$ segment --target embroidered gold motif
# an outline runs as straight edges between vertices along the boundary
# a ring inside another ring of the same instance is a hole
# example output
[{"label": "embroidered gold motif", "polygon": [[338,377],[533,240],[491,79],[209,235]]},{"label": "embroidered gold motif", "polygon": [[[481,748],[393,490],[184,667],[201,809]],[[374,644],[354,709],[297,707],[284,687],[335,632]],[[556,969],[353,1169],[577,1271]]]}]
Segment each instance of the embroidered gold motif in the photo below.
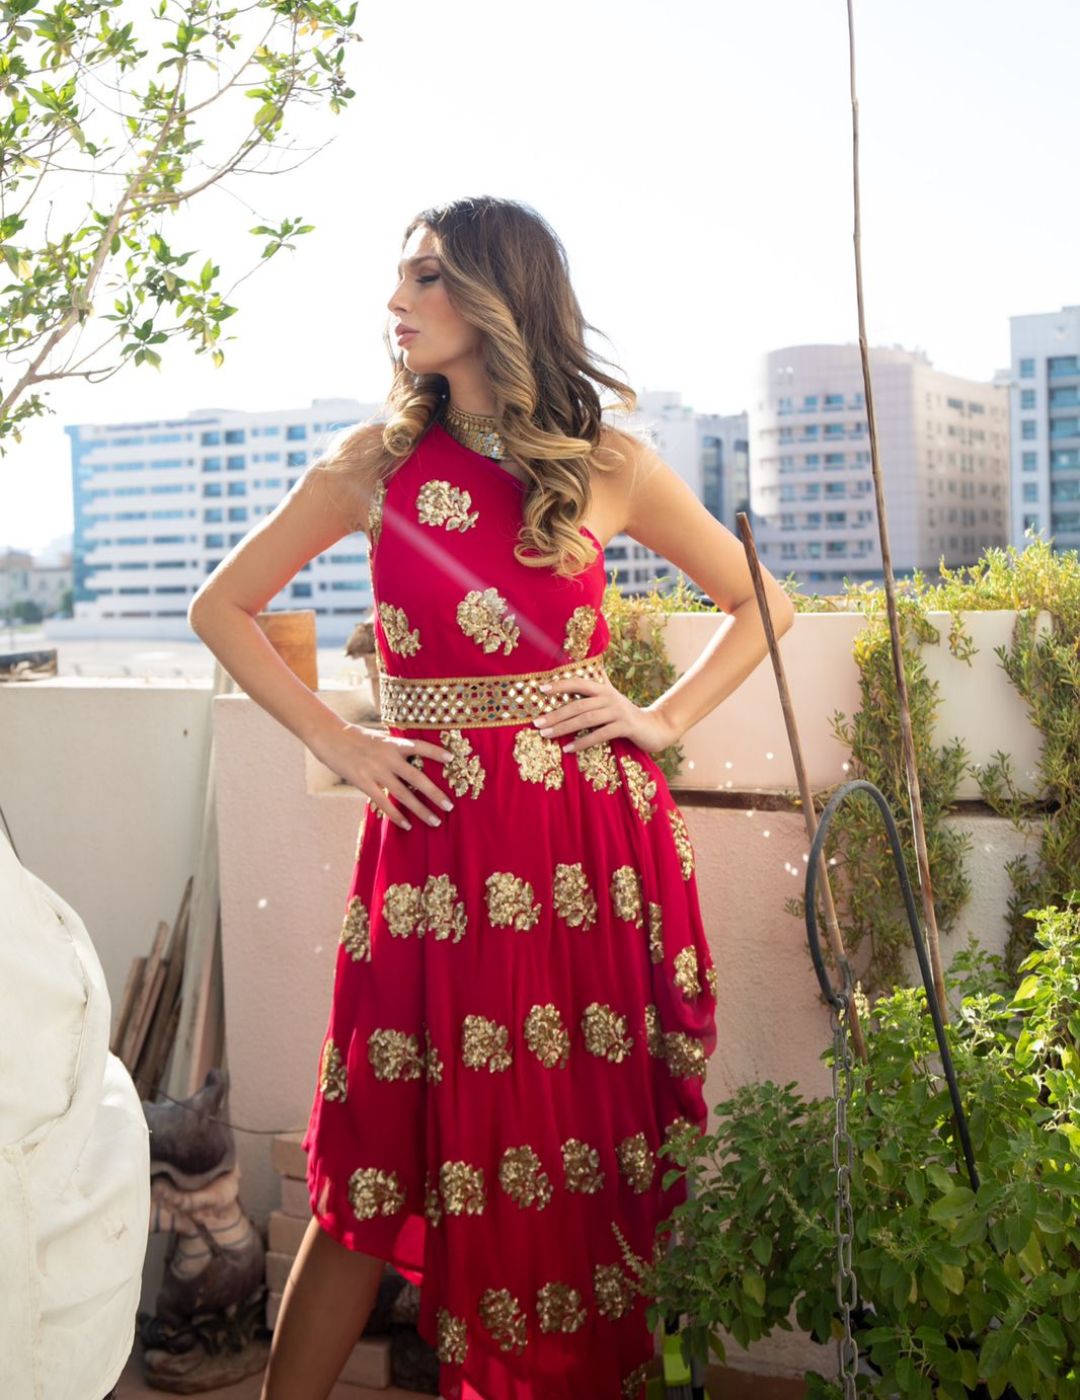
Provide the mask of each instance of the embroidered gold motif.
[{"label": "embroidered gold motif", "polygon": [[665,1054],[671,1074],[677,1077],[690,1077],[705,1078],[706,1066],[703,1046],[698,1039],[684,1032],[664,1032]]},{"label": "embroidered gold motif", "polygon": [[424,1029],[425,1041],[425,1051],[423,1057],[424,1072],[429,1083],[436,1084],[442,1081],[444,1066],[438,1051],[432,1042],[429,1029],[426,1025]]},{"label": "embroidered gold motif", "polygon": [[527,1319],[517,1299],[505,1288],[500,1289],[488,1288],[480,1297],[478,1311],[480,1320],[504,1351],[513,1350],[520,1354],[527,1344]]},{"label": "embroidered gold motif", "polygon": [[584,749],[576,750],[576,756],[579,768],[595,790],[613,792],[618,790],[620,783],[615,755],[608,741],[602,741]]},{"label": "embroidered gold motif", "polygon": [[507,612],[508,603],[493,586],[483,590],[471,590],[457,605],[457,622],[463,633],[477,642],[485,653],[491,653],[502,647],[504,655],[509,655],[518,642],[520,634],[515,615]]},{"label": "embroidered gold motif", "polygon": [[617,1264],[595,1265],[593,1276],[593,1285],[597,1300],[597,1309],[601,1316],[612,1321],[616,1321],[623,1317],[633,1306],[634,1292],[631,1282]]},{"label": "embroidered gold motif", "polygon": [[581,1024],[587,1049],[595,1055],[615,1063],[621,1063],[629,1053],[635,1040],[627,1031],[626,1017],[618,1013],[607,1003],[591,1002],[582,1015]]},{"label": "embroidered gold motif", "polygon": [[510,926],[519,930],[527,930],[535,925],[541,913],[541,902],[533,903],[533,889],[531,883],[509,872],[498,871],[488,875],[486,882],[488,917],[494,926]]},{"label": "embroidered gold motif", "polygon": [[659,903],[650,900],[648,903],[649,941],[648,947],[651,960],[655,965],[663,961],[664,951],[662,937],[662,926],[663,922],[662,907]]},{"label": "embroidered gold motif", "polygon": [[574,689],[555,692],[540,692],[539,685],[553,680],[583,678],[602,680],[607,676],[604,664],[605,650],[580,662],[540,671],[489,675],[422,678],[387,674],[380,655],[379,694],[381,717],[386,724],[402,727],[438,728],[447,724],[480,728],[515,725],[551,712],[571,700],[584,698],[584,692]]},{"label": "embroidered gold motif", "polygon": [[359,861],[363,842],[364,830],[365,822],[362,820],[359,825],[357,835],[354,859],[354,864]]},{"label": "embroidered gold motif", "polygon": [[677,807],[668,808],[668,817],[671,827],[675,845],[679,857],[683,879],[688,881],[695,868],[695,855],[683,815]]},{"label": "embroidered gold motif", "polygon": [[555,1067],[564,1068],[568,1061],[570,1042],[569,1032],[557,1007],[551,1002],[532,1006],[524,1021],[524,1033],[527,1045],[537,1056],[544,1067],[549,1068]]},{"label": "embroidered gold motif", "polygon": [[467,1014],[462,1021],[462,1057],[465,1065],[472,1068],[487,1068],[492,1072],[508,1068],[512,1063],[512,1054],[508,1048],[509,1028],[479,1014]]},{"label": "embroidered gold motif", "polygon": [[621,1393],[625,1400],[638,1400],[640,1389],[646,1382],[648,1370],[648,1363],[643,1362],[632,1370],[623,1380],[621,1386]]},{"label": "embroidered gold motif", "polygon": [[354,961],[370,960],[371,956],[369,915],[360,897],[354,895],[349,901],[339,940]]},{"label": "embroidered gold motif", "polygon": [[457,888],[447,874],[428,875],[423,888],[406,882],[399,882],[386,886],[383,897],[383,916],[393,937],[406,937],[414,933],[421,938],[429,931],[437,941],[452,938],[455,943],[463,938],[467,930],[467,914],[463,900],[457,898]]},{"label": "embroidered gold motif", "polygon": [[485,1208],[484,1181],[483,1169],[462,1160],[444,1161],[440,1168],[440,1186],[446,1211],[450,1214],[482,1214]]},{"label": "embroidered gold motif", "polygon": [[562,749],[556,740],[542,737],[535,729],[523,728],[515,735],[513,755],[522,779],[545,784],[547,788],[557,790],[563,788],[564,774],[562,760]]},{"label": "embroidered gold motif", "polygon": [[650,1055],[656,1058],[663,1059],[667,1056],[662,1029],[660,1025],[658,1010],[655,1004],[651,1003],[644,1008],[644,1022],[647,1048]]},{"label": "embroidered gold motif", "polygon": [[[694,1142],[700,1135],[699,1128],[683,1115],[679,1115],[667,1124],[664,1130],[664,1142],[688,1153]],[[669,1156],[661,1160],[670,1166],[673,1159]]]},{"label": "embroidered gold motif", "polygon": [[634,807],[643,822],[649,822],[656,811],[655,798],[657,787],[656,781],[639,761],[627,754],[623,754],[618,758],[625,774],[627,787]]},{"label": "embroidered gold motif", "polygon": [[605,1174],[599,1165],[599,1153],[597,1149],[580,1139],[570,1137],[562,1145],[565,1185],[568,1190],[586,1194],[595,1194],[603,1188]]},{"label": "embroidered gold motif", "polygon": [[641,1194],[649,1188],[655,1173],[655,1160],[644,1131],[640,1131],[625,1138],[616,1145],[616,1155],[620,1170],[635,1192]]},{"label": "embroidered gold motif", "polygon": [[718,974],[717,969],[714,964],[706,969],[705,976],[706,982],[714,999],[718,999]]},{"label": "embroidered gold motif", "polygon": [[674,984],[680,989],[686,999],[693,999],[701,994],[702,988],[699,976],[697,950],[693,945],[687,945],[676,954],[673,961],[675,970],[673,977]]},{"label": "embroidered gold motif", "polygon": [[642,905],[643,901],[642,881],[639,872],[632,866],[627,864],[616,868],[612,875],[610,883],[610,894],[615,914],[621,918],[631,920],[640,928],[643,923]]},{"label": "embroidered gold motif", "polygon": [[373,555],[381,534],[383,510],[383,504],[386,492],[386,483],[381,477],[376,483],[370,495],[368,506],[368,520],[369,558]]},{"label": "embroidered gold motif", "polygon": [[597,914],[597,901],[590,888],[581,862],[568,863],[557,863],[553,883],[553,901],[556,913],[574,927],[589,928],[595,921]]},{"label": "embroidered gold motif", "polygon": [[378,608],[385,640],[391,651],[404,656],[415,655],[420,649],[421,645],[418,627],[410,631],[406,613],[404,609],[382,601]]},{"label": "embroidered gold motif", "polygon": [[583,1306],[580,1291],[560,1281],[552,1281],[541,1286],[537,1291],[537,1309],[541,1330],[545,1332],[559,1331],[572,1333],[578,1330],[586,1321],[588,1310]]},{"label": "embroidered gold motif", "polygon": [[422,523],[434,526],[444,525],[446,529],[464,532],[475,525],[478,518],[479,511],[469,512],[471,497],[468,491],[455,486],[445,480],[432,479],[425,482],[417,493],[416,502],[418,520]]},{"label": "embroidered gold motif", "polygon": [[332,1038],[328,1038],[325,1044],[320,1064],[319,1087],[324,1098],[330,1101],[346,1102],[347,1093],[346,1068],[342,1059],[341,1053]]},{"label": "embroidered gold motif", "polygon": [[437,1357],[444,1365],[455,1364],[460,1365],[465,1361],[468,1347],[467,1340],[467,1323],[465,1318],[454,1316],[446,1307],[439,1307],[437,1311]]},{"label": "embroidered gold motif", "polygon": [[500,1162],[499,1179],[504,1190],[522,1207],[529,1207],[535,1204],[541,1210],[550,1203],[553,1193],[552,1183],[547,1173],[541,1170],[541,1160],[531,1146],[526,1145],[519,1147],[506,1149]]},{"label": "embroidered gold motif", "polygon": [[563,648],[573,660],[583,660],[587,653],[598,618],[598,613],[591,605],[583,604],[575,609],[567,621]]},{"label": "embroidered gold motif", "polygon": [[355,1170],[350,1177],[347,1190],[350,1204],[358,1219],[367,1220],[379,1215],[390,1215],[400,1209],[406,1198],[405,1188],[394,1171],[373,1167],[366,1167]]},{"label": "embroidered gold motif", "polygon": [[375,1072],[376,1078],[382,1081],[415,1080],[423,1075],[424,1063],[416,1036],[393,1028],[378,1028],[369,1035],[367,1044],[369,1061]]},{"label": "embroidered gold motif", "polygon": [[449,785],[456,796],[461,797],[467,794],[474,799],[478,797],[485,784],[486,774],[479,757],[474,753],[469,739],[458,727],[439,731],[439,742],[454,755],[451,760],[443,765],[443,772]]},{"label": "embroidered gold motif", "polygon": [[441,1223],[443,1211],[437,1187],[433,1180],[429,1169],[425,1169],[424,1192],[424,1214],[428,1223],[435,1227]]}]

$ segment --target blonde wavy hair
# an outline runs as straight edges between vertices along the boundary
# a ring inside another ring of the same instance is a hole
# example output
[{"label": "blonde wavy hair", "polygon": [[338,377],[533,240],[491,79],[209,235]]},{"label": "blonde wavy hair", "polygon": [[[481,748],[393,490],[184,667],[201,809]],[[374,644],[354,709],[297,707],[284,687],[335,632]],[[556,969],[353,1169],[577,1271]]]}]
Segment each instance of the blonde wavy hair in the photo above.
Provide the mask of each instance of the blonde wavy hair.
[{"label": "blonde wavy hair", "polygon": [[[406,227],[401,246],[420,225],[431,231],[450,302],[465,320],[480,329],[482,362],[495,399],[497,423],[509,456],[525,475],[524,517],[514,556],[529,567],[549,567],[570,576],[594,561],[594,547],[578,531],[589,506],[592,470],[612,470],[633,442],[649,438],[602,422],[606,407],[633,412],[638,396],[625,382],[604,372],[585,347],[584,332],[597,329],[585,321],[571,284],[564,246],[543,218],[524,202],[487,196],[460,199],[419,212]],[[393,367],[393,380],[381,412],[370,422],[352,426],[328,446],[317,466],[358,477],[361,489],[369,492],[379,479],[385,482],[445,411],[450,389],[445,375],[412,373],[391,344],[389,319],[383,336]],[[596,385],[613,390],[618,402],[602,407]]]}]

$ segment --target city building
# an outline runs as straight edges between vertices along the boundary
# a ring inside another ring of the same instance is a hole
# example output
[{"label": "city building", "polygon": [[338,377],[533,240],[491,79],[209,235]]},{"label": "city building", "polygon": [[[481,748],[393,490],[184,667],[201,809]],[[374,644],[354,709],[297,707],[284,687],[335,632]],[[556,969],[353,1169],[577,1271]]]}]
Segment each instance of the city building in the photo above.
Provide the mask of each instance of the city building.
[{"label": "city building", "polygon": [[[860,349],[850,345],[801,345],[773,350],[760,359],[750,419],[750,491],[756,543],[761,560],[778,578],[789,574],[816,593],[842,593],[844,580],[881,582],[883,577]],[[941,559],[950,567],[973,563],[987,546],[1003,546],[1009,536],[1009,476],[1008,391],[1003,384],[970,380],[935,369],[923,352],[894,348],[872,348],[869,355],[877,437],[894,577],[918,568],[934,579]]]},{"label": "city building", "polygon": [[1011,434],[1013,543],[1021,549],[1028,528],[1052,538],[1056,550],[1080,547],[1080,306],[1072,305],[1055,312],[1018,315],[1010,318],[1011,336]]}]

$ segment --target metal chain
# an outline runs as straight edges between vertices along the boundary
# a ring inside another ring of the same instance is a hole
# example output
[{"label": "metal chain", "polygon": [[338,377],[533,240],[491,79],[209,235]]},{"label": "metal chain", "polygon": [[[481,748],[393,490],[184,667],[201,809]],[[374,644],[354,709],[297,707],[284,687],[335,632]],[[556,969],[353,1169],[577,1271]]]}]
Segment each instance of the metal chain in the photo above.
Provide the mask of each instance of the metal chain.
[{"label": "metal chain", "polygon": [[838,1341],[838,1378],[842,1383],[844,1400],[855,1400],[858,1362],[858,1347],[851,1330],[851,1314],[858,1301],[857,1282],[852,1266],[854,1228],[851,1198],[851,1180],[853,1165],[853,1144],[848,1129],[848,1111],[851,1105],[853,1060],[848,1031],[848,1014],[853,996],[851,969],[846,959],[841,958],[844,988],[835,994],[839,1005],[830,1007],[830,1018],[833,1032],[832,1091],[835,1108],[835,1124],[832,1146],[833,1165],[836,1177],[835,1224],[837,1265],[836,1270],[836,1302],[842,1321],[842,1334]]}]

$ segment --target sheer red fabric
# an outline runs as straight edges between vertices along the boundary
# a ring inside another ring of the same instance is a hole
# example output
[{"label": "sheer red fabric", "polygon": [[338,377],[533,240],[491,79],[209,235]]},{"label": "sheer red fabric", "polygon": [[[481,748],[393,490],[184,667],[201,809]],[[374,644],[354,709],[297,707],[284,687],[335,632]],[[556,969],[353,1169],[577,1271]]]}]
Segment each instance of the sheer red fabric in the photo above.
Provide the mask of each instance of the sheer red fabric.
[{"label": "sheer red fabric", "polygon": [[[387,1259],[421,1289],[419,1330],[440,1357],[440,1396],[463,1400],[640,1400],[655,1341],[613,1225],[642,1258],[667,1241],[657,1229],[686,1194],[683,1180],[661,1187],[672,1158],[656,1153],[672,1132],[705,1129],[704,1072],[716,1042],[716,976],[699,907],[693,849],[684,819],[651,755],[623,736],[564,752],[569,736],[546,738],[524,723],[390,730],[449,748],[453,760],[412,759],[456,805],[435,828],[410,813],[411,831],[366,808],[343,916],[331,1005],[305,1141],[312,1208],[322,1227],[345,1246]],[[572,579],[526,566],[512,556],[525,486],[497,461],[472,452],[435,423],[372,501],[369,535],[378,651],[388,675],[457,678],[546,671],[602,655],[610,639],[601,605],[605,576],[601,544],[591,565]]]}]

